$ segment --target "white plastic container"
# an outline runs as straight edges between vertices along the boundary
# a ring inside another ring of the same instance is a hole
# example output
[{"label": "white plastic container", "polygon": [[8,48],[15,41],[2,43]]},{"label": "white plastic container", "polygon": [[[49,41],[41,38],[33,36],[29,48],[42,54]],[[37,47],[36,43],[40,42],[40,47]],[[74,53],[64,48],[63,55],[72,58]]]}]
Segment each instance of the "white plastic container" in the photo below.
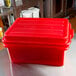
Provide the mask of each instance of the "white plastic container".
[{"label": "white plastic container", "polygon": [[22,12],[21,10],[20,17],[27,18],[32,18],[32,11],[30,10],[23,10]]},{"label": "white plastic container", "polygon": [[33,18],[39,18],[39,13],[40,9],[39,8],[31,7],[32,8],[27,8],[32,11],[33,15]]}]

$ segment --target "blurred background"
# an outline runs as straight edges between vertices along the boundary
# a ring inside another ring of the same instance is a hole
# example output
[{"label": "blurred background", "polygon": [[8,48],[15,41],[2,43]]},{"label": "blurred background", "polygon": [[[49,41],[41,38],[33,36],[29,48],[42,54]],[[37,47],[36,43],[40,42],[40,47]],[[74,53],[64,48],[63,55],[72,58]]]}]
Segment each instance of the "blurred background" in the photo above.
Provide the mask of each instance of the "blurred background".
[{"label": "blurred background", "polygon": [[[75,35],[76,31],[76,0],[0,0],[0,76],[26,76],[24,75],[29,76],[76,76],[76,33]],[[73,37],[72,43],[69,50],[64,52],[67,52],[65,56],[63,57],[65,57],[64,66],[60,67],[47,66],[41,65],[25,64],[16,64],[10,63],[9,58],[7,50],[6,52],[7,49],[3,47],[2,39],[4,35],[4,34],[6,31],[13,23],[16,19],[16,18],[20,18],[18,17],[27,18],[67,18],[70,22],[72,26],[72,27],[74,30],[74,39]]]},{"label": "blurred background", "polygon": [[12,25],[16,18],[21,17],[30,18],[28,17],[35,18],[68,18],[71,24],[72,24],[72,28],[74,29],[74,33],[76,33],[76,0],[0,0],[0,50],[3,49],[2,37],[3,37],[5,31]]}]

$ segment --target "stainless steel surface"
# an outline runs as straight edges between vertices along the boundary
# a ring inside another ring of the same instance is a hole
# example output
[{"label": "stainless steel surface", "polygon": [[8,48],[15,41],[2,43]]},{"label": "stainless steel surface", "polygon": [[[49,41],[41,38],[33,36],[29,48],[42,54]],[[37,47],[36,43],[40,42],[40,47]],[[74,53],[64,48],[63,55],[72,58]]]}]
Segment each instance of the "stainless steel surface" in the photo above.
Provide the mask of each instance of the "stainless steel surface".
[{"label": "stainless steel surface", "polygon": [[65,60],[64,64],[65,62],[64,66],[60,67],[50,66],[42,65],[28,64],[14,64],[10,63],[7,51],[5,50],[7,49],[2,49],[4,50],[0,51],[0,76],[76,76],[76,72],[75,74],[76,68],[76,38],[74,39],[73,40],[69,50],[67,51],[65,51]]}]

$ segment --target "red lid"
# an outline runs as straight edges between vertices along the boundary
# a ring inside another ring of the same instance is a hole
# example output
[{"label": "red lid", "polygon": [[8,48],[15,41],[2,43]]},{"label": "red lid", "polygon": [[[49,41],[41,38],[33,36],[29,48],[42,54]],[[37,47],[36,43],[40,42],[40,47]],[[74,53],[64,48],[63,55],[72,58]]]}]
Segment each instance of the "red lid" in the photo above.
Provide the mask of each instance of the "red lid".
[{"label": "red lid", "polygon": [[9,44],[13,43],[11,44],[15,43],[13,44],[17,43],[15,44],[19,43],[28,44],[26,43],[32,44],[30,43],[35,44],[45,44],[58,45],[62,45],[66,46],[70,44],[71,40],[71,37],[70,36],[72,35],[71,26],[68,21],[67,19],[53,18],[18,18],[14,23],[6,32],[4,37],[3,42],[8,44],[11,43]]},{"label": "red lid", "polygon": [[6,36],[10,37],[9,36],[13,37],[11,36],[16,37],[32,37],[47,38],[54,38],[58,39],[56,38],[60,39],[64,39],[68,37],[68,33],[69,23],[67,19],[62,19],[58,18],[60,19],[56,18],[18,18],[14,23],[12,26],[12,27],[9,28],[5,34],[5,36]]}]

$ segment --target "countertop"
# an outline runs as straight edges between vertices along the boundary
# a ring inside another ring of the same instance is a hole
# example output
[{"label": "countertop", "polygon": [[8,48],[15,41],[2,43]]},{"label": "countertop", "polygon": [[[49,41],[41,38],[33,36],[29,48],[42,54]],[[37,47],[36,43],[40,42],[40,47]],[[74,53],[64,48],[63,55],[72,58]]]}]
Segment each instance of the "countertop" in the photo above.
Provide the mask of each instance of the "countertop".
[{"label": "countertop", "polygon": [[64,66],[60,67],[53,66],[39,65],[35,64],[37,65],[33,64],[16,64],[10,63],[7,51],[8,50],[4,48],[4,49],[0,51],[0,76],[76,76],[76,39],[74,36],[74,40],[73,38],[72,42],[68,51],[65,51],[65,55]]}]

